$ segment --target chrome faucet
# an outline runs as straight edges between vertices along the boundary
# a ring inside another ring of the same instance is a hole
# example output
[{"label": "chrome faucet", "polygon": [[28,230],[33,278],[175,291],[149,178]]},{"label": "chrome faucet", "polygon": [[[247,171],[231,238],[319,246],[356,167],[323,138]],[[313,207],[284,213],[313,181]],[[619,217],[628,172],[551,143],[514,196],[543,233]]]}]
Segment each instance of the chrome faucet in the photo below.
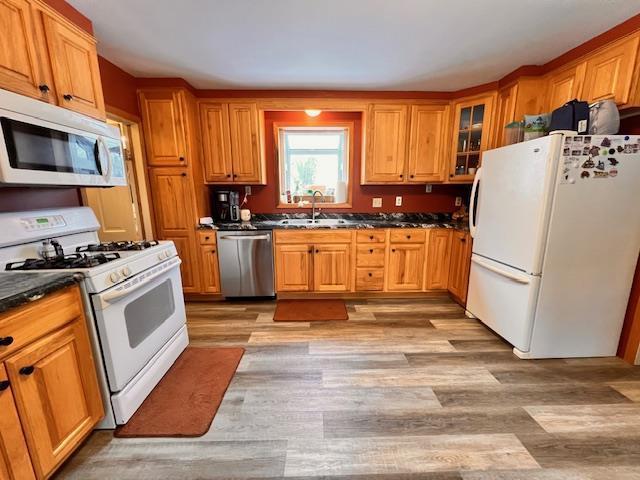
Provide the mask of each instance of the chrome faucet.
[{"label": "chrome faucet", "polygon": [[324,197],[323,193],[318,190],[315,190],[312,195],[312,223],[315,223],[316,211],[316,194],[319,194],[322,200],[323,203],[324,201]]}]

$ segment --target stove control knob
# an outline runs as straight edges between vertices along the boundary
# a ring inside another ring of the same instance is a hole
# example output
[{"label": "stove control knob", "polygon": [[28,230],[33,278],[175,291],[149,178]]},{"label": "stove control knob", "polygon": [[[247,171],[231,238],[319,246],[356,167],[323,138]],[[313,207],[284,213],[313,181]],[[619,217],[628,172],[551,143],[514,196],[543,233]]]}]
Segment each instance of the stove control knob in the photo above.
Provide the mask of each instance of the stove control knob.
[{"label": "stove control knob", "polygon": [[120,276],[117,272],[113,272],[109,275],[109,278],[113,284],[119,281],[120,277]]},{"label": "stove control knob", "polygon": [[132,272],[130,268],[128,267],[124,267],[123,269],[122,267],[120,274],[121,272],[122,276],[126,277],[130,276]]},{"label": "stove control knob", "polygon": [[171,252],[170,250],[166,250],[165,253],[165,258],[167,258],[171,257]]},{"label": "stove control knob", "polygon": [[159,260],[163,260],[165,258],[164,256],[164,252],[160,252],[157,257],[158,257]]}]

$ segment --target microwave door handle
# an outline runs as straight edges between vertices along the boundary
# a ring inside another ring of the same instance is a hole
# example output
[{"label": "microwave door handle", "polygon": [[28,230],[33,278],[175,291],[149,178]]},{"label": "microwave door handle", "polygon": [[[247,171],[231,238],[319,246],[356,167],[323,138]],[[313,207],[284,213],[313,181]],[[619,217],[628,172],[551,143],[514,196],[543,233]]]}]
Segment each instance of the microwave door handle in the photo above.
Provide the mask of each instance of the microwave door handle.
[{"label": "microwave door handle", "polygon": [[100,159],[101,161],[100,146],[102,146],[104,151],[106,155],[106,170],[103,174],[103,178],[108,182],[110,178],[112,169],[112,162],[111,157],[108,146],[102,137],[99,136],[97,139],[98,149],[97,148],[98,153],[98,157],[97,161],[101,164]]},{"label": "microwave door handle", "polygon": [[469,214],[469,224],[470,234],[472,238],[475,238],[476,229],[475,214],[476,200],[476,195],[481,177],[482,167],[478,168],[478,169],[474,178],[470,199]]},{"label": "microwave door handle", "polygon": [[169,267],[158,272],[148,277],[141,281],[134,287],[126,289],[118,290],[100,295],[97,297],[102,301],[108,303],[113,303],[134,292],[145,286],[157,278],[178,267],[182,262],[179,258],[175,263]]}]

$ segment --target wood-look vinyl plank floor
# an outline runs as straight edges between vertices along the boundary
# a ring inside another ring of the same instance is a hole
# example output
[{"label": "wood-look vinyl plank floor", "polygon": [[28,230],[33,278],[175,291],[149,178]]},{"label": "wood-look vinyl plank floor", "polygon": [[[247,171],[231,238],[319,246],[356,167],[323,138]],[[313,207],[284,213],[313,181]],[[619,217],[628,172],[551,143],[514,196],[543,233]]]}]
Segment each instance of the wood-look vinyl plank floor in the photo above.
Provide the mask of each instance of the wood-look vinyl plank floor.
[{"label": "wood-look vinyl plank floor", "polygon": [[222,402],[209,432],[200,438],[159,438],[117,439],[109,431],[95,432],[53,478],[58,479],[181,479],[416,480],[640,480],[640,369],[615,358],[569,359],[522,361],[512,353],[511,346],[477,321],[465,317],[463,309],[441,294],[420,298],[348,299],[349,322],[273,322],[275,301],[196,302],[187,304],[188,327],[192,346],[245,347],[244,356]]}]

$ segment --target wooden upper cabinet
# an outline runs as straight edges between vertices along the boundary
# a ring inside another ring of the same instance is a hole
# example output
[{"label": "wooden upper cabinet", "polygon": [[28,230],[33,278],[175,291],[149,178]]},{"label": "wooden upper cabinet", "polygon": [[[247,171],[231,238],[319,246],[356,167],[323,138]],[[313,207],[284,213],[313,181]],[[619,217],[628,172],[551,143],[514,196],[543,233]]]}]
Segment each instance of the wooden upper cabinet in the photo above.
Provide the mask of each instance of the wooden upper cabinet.
[{"label": "wooden upper cabinet", "polygon": [[105,108],[97,55],[96,42],[94,38],[67,24],[66,20],[55,18],[45,13],[43,19],[50,61],[59,105],[101,119],[105,119]]},{"label": "wooden upper cabinet", "polygon": [[0,0],[0,87],[18,93],[49,101],[48,89],[50,88],[43,76],[39,54],[45,54],[46,47],[35,27],[34,17],[35,13],[31,3],[26,0]]},{"label": "wooden upper cabinet", "polygon": [[186,155],[186,144],[184,114],[184,108],[180,92],[175,90],[147,90],[140,93],[140,101],[148,165],[153,166],[185,166],[188,162]]},{"label": "wooden upper cabinet", "polygon": [[407,128],[407,105],[371,105],[368,110],[367,119],[367,140],[365,164],[362,183],[400,183],[404,181]]},{"label": "wooden upper cabinet", "polygon": [[510,85],[502,88],[498,91],[497,102],[495,110],[495,121],[492,148],[495,148],[506,145],[506,132],[505,127],[512,122],[519,122],[523,121],[525,115],[535,115],[543,112],[544,95],[545,81],[538,77],[521,77],[517,81]]},{"label": "wooden upper cabinet", "polygon": [[344,292],[350,290],[351,266],[351,244],[319,244],[314,246],[313,265],[313,287],[315,291],[322,292]]},{"label": "wooden upper cabinet", "polygon": [[451,255],[449,271],[448,290],[458,301],[464,305],[466,301],[468,282],[472,244],[470,235],[466,232],[457,230],[453,232],[451,242]]},{"label": "wooden upper cabinet", "polygon": [[454,115],[452,141],[452,152],[449,170],[449,182],[468,183],[473,181],[475,171],[480,165],[482,152],[490,147],[492,140],[492,119],[496,94],[491,94],[472,97],[456,101],[453,105]]},{"label": "wooden upper cabinet", "polygon": [[546,110],[550,112],[571,100],[577,98],[581,98],[585,76],[585,62],[553,72],[547,77],[546,94],[546,103],[545,101]]},{"label": "wooden upper cabinet", "polygon": [[85,319],[81,316],[67,326],[31,344],[9,358],[5,362],[37,478],[46,478],[77,446],[91,431],[104,414],[100,391],[98,386],[92,352],[86,330]]},{"label": "wooden upper cabinet", "polygon": [[261,144],[260,129],[261,125],[257,104],[239,104],[233,103],[228,106],[229,125],[231,146],[231,152],[233,160],[233,171],[232,175],[235,182],[261,184],[266,183]]},{"label": "wooden upper cabinet", "polygon": [[202,136],[203,158],[205,181],[209,182],[220,183],[233,182],[232,173],[233,175],[229,127],[229,118],[228,105],[219,103],[201,102],[199,106],[201,134]]},{"label": "wooden upper cabinet", "polygon": [[33,480],[35,477],[20,420],[13,397],[10,383],[4,365],[0,362],[0,412],[3,412],[0,416],[0,480]]},{"label": "wooden upper cabinet", "polygon": [[276,289],[279,292],[304,292],[312,290],[312,258],[313,246],[306,244],[276,244],[275,249]]},{"label": "wooden upper cabinet", "polygon": [[427,255],[426,281],[425,288],[428,290],[446,290],[448,286],[450,259],[451,229],[434,229],[429,232]]},{"label": "wooden upper cabinet", "polygon": [[606,99],[614,99],[617,104],[622,105],[628,103],[637,59],[640,34],[636,34],[617,42],[588,57],[586,62],[585,79],[582,98],[590,103]]},{"label": "wooden upper cabinet", "polygon": [[387,290],[392,291],[417,291],[422,290],[423,284],[425,245],[422,243],[415,243],[397,244],[391,243],[389,249],[389,253],[387,269]]},{"label": "wooden upper cabinet", "polygon": [[436,182],[445,180],[445,166],[446,138],[448,118],[448,106],[442,105],[413,105],[411,109],[408,169],[408,182]]},{"label": "wooden upper cabinet", "polygon": [[149,175],[158,235],[162,238],[177,236],[191,235],[195,228],[193,217],[194,206],[192,194],[192,183],[187,169],[181,168],[153,168],[149,170]]},{"label": "wooden upper cabinet", "polygon": [[495,126],[496,132],[494,136],[495,140],[495,146],[497,147],[505,145],[505,126],[516,119],[516,105],[518,89],[518,84],[516,83],[508,87],[503,88],[498,92],[496,114],[496,122]]}]

